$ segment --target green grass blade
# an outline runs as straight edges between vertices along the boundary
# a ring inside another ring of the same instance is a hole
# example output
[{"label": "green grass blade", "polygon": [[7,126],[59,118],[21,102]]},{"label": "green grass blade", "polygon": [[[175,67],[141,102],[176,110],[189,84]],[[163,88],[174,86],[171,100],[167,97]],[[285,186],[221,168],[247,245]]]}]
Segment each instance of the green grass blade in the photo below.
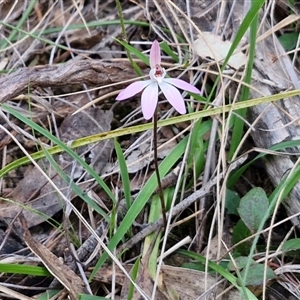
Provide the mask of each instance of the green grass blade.
[{"label": "green grass blade", "polygon": [[54,136],[48,131],[21,114],[10,107],[3,104],[2,107],[3,109],[33,129],[37,131],[57,145],[79,163],[96,181],[103,189],[114,203],[116,203],[116,200],[114,196],[109,188],[106,184],[94,170],[79,156],[68,146],[64,143]]},{"label": "green grass blade", "polygon": [[252,5],[250,9],[246,15],[239,28],[233,41],[230,49],[224,61],[224,64],[222,70],[224,69],[230,58],[239,44],[249,27],[253,22],[257,16],[261,8],[265,2],[265,0],[254,0],[256,1],[252,1]]},{"label": "green grass blade", "polygon": [[51,218],[46,214],[23,203],[14,201],[14,200],[8,198],[0,197],[0,201],[3,201],[11,203],[12,205],[19,206],[21,210],[22,209],[29,211],[33,214],[37,215],[51,226],[51,227],[58,228],[61,224],[57,221],[52,218]]},{"label": "green grass blade", "polygon": [[[36,40],[38,40],[45,43],[49,45],[55,46],[63,50],[67,51],[71,50],[67,47],[59,44],[57,44],[49,39],[43,38],[34,34],[21,29],[9,24],[2,21],[0,21],[0,24],[7,28],[12,29],[21,33],[25,35],[23,36],[28,36]],[[3,49],[5,49],[4,46]]]},{"label": "green grass blade", "polygon": [[[131,272],[131,278],[132,278],[135,283],[138,276],[140,264],[140,257],[138,257],[133,266]],[[131,300],[133,299],[134,291],[134,287],[132,283],[130,283],[129,289],[127,297],[127,300]]]},{"label": "green grass blade", "polygon": [[16,27],[14,27],[11,33],[8,38],[8,40],[2,39],[4,40],[0,41],[0,50],[5,48],[9,45],[9,41],[12,42],[15,38],[18,33],[21,32],[21,28],[28,19],[36,4],[37,1],[30,1],[27,8],[23,14],[22,14],[20,19]]},{"label": "green grass blade", "polygon": [[[227,181],[227,186],[228,188],[232,188],[235,184],[237,181],[249,166],[257,160],[264,157],[265,156],[270,154],[266,153],[259,153],[255,158],[248,162],[237,170],[233,172],[230,176]],[[300,146],[300,140],[290,140],[292,141],[287,141],[279,143],[270,147],[268,150],[276,151],[280,151],[286,149],[295,147]]]},{"label": "green grass blade", "polygon": [[[62,27],[60,26],[58,27],[46,28],[43,30],[37,30],[32,33],[35,36],[40,36],[41,34],[45,35],[59,33],[64,30],[64,31],[82,29],[86,29],[86,27],[91,28],[105,26],[109,26],[120,25],[120,20],[110,20],[104,21],[98,20],[100,21],[95,21],[89,22],[85,24],[81,23],[82,24],[72,24],[66,27]],[[132,25],[144,27],[149,27],[149,23],[141,21],[133,20],[124,20],[124,24],[128,25]],[[21,38],[28,36],[28,32],[22,30],[20,37]],[[11,42],[13,42],[17,41],[17,39],[12,37]],[[1,24],[5,26],[7,24],[9,27],[9,24],[2,22]]]},{"label": "green grass blade", "polygon": [[179,61],[178,57],[173,51],[168,44],[164,41],[161,44],[160,42],[160,47],[169,57],[173,58],[176,63],[180,62]]},{"label": "green grass blade", "polygon": [[43,150],[50,164],[57,173],[64,181],[68,186],[70,186],[74,193],[75,193],[100,215],[107,221],[109,221],[109,217],[88,195],[84,193],[80,187],[75,184],[56,162],[47,150],[44,148]]},{"label": "green grass blade", "polygon": [[[256,0],[255,2],[254,0],[250,9],[239,27],[235,37],[225,59],[221,68],[221,71],[224,71],[229,60],[232,55],[238,46],[243,37],[248,29],[250,25],[256,17],[265,1],[266,0]],[[210,93],[208,98],[209,102],[212,98],[219,82],[220,80],[220,76],[218,76]]]},{"label": "green grass blade", "polygon": [[131,205],[132,202],[131,191],[130,181],[127,167],[125,159],[121,148],[119,144],[116,139],[114,140],[115,148],[119,165],[120,169],[120,172],[122,180],[122,186],[126,203],[127,209],[129,209]]},{"label": "green grass blade", "polygon": [[200,262],[205,265],[207,261],[208,265],[209,269],[210,268],[219,274],[228,281],[239,290],[242,292],[244,292],[244,296],[248,298],[246,299],[253,300],[258,300],[255,296],[249,289],[245,287],[244,290],[237,282],[237,278],[225,269],[219,265],[209,260],[208,259],[208,263],[206,258],[198,254],[189,251],[183,250],[181,250],[177,251],[181,254],[189,257]]},{"label": "green grass blade", "polygon": [[[146,203],[150,200],[153,193],[157,187],[157,181],[156,174],[152,174],[152,175],[147,182],[137,197],[128,211],[116,232],[111,240],[108,245],[108,248],[112,251],[118,244],[132,225],[138,215],[144,207]],[[187,137],[185,137],[171,152],[162,162],[159,167],[159,171],[162,179],[164,177],[177,161],[183,154],[185,150],[187,143]],[[90,277],[90,281],[91,280],[106,260],[108,256],[107,253],[103,253],[96,265]]]},{"label": "green grass blade", "polygon": [[[67,29],[63,27],[59,27],[48,29],[42,31],[28,32],[22,29],[7,23],[0,20],[0,24],[7,28],[11,29],[15,32],[21,34],[21,39],[27,36],[45,43],[49,45],[55,46],[63,50],[69,51],[70,49],[68,47],[55,43],[51,40],[40,36],[41,34],[45,35],[63,31],[61,30],[67,30],[82,29],[86,28],[85,24],[81,24],[73,25],[68,26]],[[120,24],[120,20],[113,20],[109,21],[98,21],[87,23],[87,26],[92,27],[107,26],[112,25],[116,25]],[[128,20],[124,20],[124,24],[130,24],[140,26],[148,27],[149,25],[148,23]],[[0,41],[0,49],[5,49],[7,46],[7,41],[1,45]],[[15,34],[8,38],[13,42],[16,42]],[[33,3],[33,1],[30,2]]]},{"label": "green grass blade", "polygon": [[[130,45],[129,44],[117,39],[115,39],[116,41],[122,45],[122,46],[133,54],[139,59],[149,66],[150,65],[149,61],[149,57],[142,53],[132,46]],[[142,76],[141,74],[140,76]]]},{"label": "green grass blade", "polygon": [[[244,82],[250,85],[252,78],[252,72],[254,63],[254,59],[256,52],[256,42],[258,26],[258,14],[256,14],[252,21],[250,25],[250,46],[248,56],[248,61],[246,69],[246,73],[244,78]],[[231,141],[229,153],[229,160],[234,156],[235,152],[239,145],[244,131],[244,122],[243,120],[246,116],[247,109],[243,109],[235,112],[241,117],[234,115],[232,117],[234,121],[233,127],[233,131]],[[243,85],[242,87],[240,101],[243,101],[249,99],[250,91],[249,87],[247,85]]]},{"label": "green grass blade", "polygon": [[0,272],[2,273],[15,274],[21,274],[33,276],[52,276],[50,272],[44,267],[34,266],[30,265],[18,264],[0,263]]}]

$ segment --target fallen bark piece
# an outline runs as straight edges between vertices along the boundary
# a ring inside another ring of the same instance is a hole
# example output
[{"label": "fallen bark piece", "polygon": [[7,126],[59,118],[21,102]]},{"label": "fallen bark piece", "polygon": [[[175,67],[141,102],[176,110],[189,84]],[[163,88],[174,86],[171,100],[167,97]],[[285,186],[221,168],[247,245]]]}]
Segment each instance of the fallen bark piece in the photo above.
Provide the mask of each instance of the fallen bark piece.
[{"label": "fallen bark piece", "polygon": [[70,85],[86,84],[88,86],[100,86],[120,82],[124,79],[125,80],[136,78],[137,76],[132,67],[127,63],[119,63],[104,62],[90,59],[92,60],[72,60],[64,64],[40,66],[29,68],[22,68],[14,73],[0,77],[0,88],[1,92],[0,97],[0,103],[8,100],[28,91],[28,86],[31,90],[37,87],[63,87]]},{"label": "fallen bark piece", "polygon": [[[25,242],[32,252],[41,259],[42,262],[50,273],[67,289],[69,293],[72,300],[76,300],[80,294],[83,294],[87,292],[85,288],[85,284],[77,274],[66,266],[65,264],[42,244],[34,239],[31,234],[27,227],[23,227],[24,231],[23,238]],[[21,216],[21,223],[25,226],[26,222]]]}]

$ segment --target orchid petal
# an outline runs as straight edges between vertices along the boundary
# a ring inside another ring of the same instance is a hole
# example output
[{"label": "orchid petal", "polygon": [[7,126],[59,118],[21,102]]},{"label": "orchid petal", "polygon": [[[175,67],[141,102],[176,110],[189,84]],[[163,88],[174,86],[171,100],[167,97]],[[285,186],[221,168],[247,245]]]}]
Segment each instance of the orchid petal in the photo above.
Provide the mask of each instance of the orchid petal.
[{"label": "orchid petal", "polygon": [[158,100],[158,86],[156,82],[153,82],[147,86],[142,94],[141,101],[141,106],[144,118],[147,120],[148,120],[152,117],[153,117],[157,104]]},{"label": "orchid petal", "polygon": [[119,101],[124,100],[129,98],[140,92],[152,82],[152,80],[147,80],[143,81],[139,81],[132,83],[119,93],[119,95],[115,99]]},{"label": "orchid petal", "polygon": [[183,80],[176,78],[164,78],[164,80],[165,82],[173,85],[183,90],[198,94],[201,94],[201,92],[194,86],[190,84]]},{"label": "orchid petal", "polygon": [[161,55],[160,48],[159,44],[157,40],[154,40],[151,47],[150,54],[150,65],[151,69],[155,68],[156,66],[161,64]]},{"label": "orchid petal", "polygon": [[181,94],[180,93],[173,85],[169,84],[164,80],[159,86],[166,98],[173,107],[181,114],[182,114],[186,113],[186,109],[185,106],[184,101]]}]

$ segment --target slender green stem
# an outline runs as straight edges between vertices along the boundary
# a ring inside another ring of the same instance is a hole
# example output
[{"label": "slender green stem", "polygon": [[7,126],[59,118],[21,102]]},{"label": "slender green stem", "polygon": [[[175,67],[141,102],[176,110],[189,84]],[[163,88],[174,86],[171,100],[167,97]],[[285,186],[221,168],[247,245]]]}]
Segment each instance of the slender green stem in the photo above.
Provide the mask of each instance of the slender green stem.
[{"label": "slender green stem", "polygon": [[[125,25],[124,18],[121,5],[120,0],[116,0],[116,5],[120,21],[120,23],[122,31],[122,38],[127,44],[128,42],[127,35]],[[126,47],[125,49],[127,53],[127,56],[129,60],[131,65],[138,75],[138,76],[142,76],[143,75],[136,63],[133,60],[132,56],[130,52]]]},{"label": "slender green stem", "polygon": [[157,110],[156,108],[154,114],[153,119],[153,123],[154,127],[153,132],[153,137],[154,157],[154,163],[156,175],[157,176],[158,188],[157,190],[160,198],[164,223],[164,225],[165,229],[167,225],[166,210],[165,204],[163,191],[162,187],[161,182],[158,165],[158,156],[157,147],[158,149],[157,140]]},{"label": "slender green stem", "polygon": [[121,4],[119,0],[116,0],[116,5],[120,20],[120,23],[122,31],[122,36],[123,40],[127,42],[127,36],[124,22],[124,18],[122,10],[122,8]]}]

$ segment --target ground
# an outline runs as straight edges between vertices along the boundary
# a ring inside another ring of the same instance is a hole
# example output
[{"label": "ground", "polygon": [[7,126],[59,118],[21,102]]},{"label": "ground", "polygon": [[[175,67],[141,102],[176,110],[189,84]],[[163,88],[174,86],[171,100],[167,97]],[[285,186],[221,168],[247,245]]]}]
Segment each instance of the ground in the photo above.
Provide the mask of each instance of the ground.
[{"label": "ground", "polygon": [[[299,5],[294,1],[211,1],[202,0],[104,1],[0,1],[0,104],[1,191],[0,208],[0,290],[3,297],[11,299],[77,299],[81,294],[81,299],[212,299],[298,299],[298,256],[300,245],[298,238],[299,192],[298,148],[299,92],[299,62],[298,49]],[[142,88],[120,102],[117,95],[133,82],[148,80],[155,41],[159,43],[161,66],[154,66],[156,78],[163,75],[162,67],[168,72],[165,78],[179,78],[200,91],[191,93],[177,82],[181,96],[173,92],[156,94],[155,89],[145,89],[146,104],[141,104]],[[159,97],[153,118],[145,120],[145,111]],[[177,108],[182,96],[186,113]]]}]

